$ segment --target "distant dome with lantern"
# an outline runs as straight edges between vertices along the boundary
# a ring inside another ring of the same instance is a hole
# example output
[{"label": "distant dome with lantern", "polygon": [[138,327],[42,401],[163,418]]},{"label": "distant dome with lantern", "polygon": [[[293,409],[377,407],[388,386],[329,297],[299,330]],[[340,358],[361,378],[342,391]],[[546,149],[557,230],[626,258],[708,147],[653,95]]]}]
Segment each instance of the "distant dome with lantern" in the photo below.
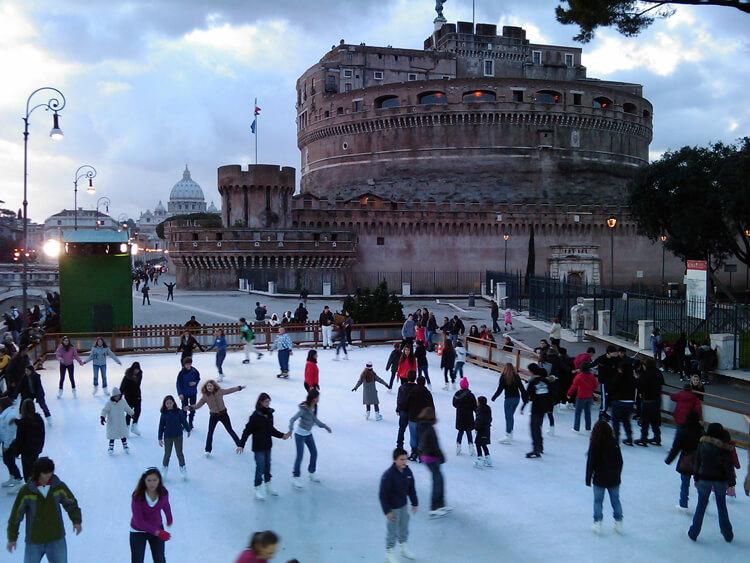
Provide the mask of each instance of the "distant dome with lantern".
[{"label": "distant dome with lantern", "polygon": [[168,205],[168,211],[170,215],[181,213],[197,213],[206,211],[206,204],[204,194],[199,184],[192,180],[190,172],[186,164],[182,179],[175,184],[171,190]]}]

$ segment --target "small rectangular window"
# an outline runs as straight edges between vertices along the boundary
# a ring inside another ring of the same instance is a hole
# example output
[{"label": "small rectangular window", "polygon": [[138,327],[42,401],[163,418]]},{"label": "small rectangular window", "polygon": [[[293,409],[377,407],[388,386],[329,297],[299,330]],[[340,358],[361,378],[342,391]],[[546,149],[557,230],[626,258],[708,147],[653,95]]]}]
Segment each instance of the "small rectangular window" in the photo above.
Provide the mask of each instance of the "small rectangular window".
[{"label": "small rectangular window", "polygon": [[353,59],[353,53],[349,52],[351,53],[347,53],[347,59],[350,61],[354,60]]},{"label": "small rectangular window", "polygon": [[534,65],[541,65],[542,61],[542,51],[532,51],[532,61]]},{"label": "small rectangular window", "polygon": [[320,233],[314,233],[313,236],[313,240],[315,241],[319,241],[320,239]]},{"label": "small rectangular window", "polygon": [[361,100],[354,100],[353,103],[353,107],[352,105],[353,112],[361,112],[363,108],[363,101]]},{"label": "small rectangular window", "polygon": [[374,79],[377,80],[383,80],[384,75],[382,71],[374,71]]},{"label": "small rectangular window", "polygon": [[383,246],[384,244],[384,237],[377,237],[377,238],[376,242],[377,246]]},{"label": "small rectangular window", "polygon": [[338,107],[337,110],[337,115],[343,115],[344,113],[344,108],[342,107]]},{"label": "small rectangular window", "polygon": [[484,63],[484,76],[494,76],[494,61],[492,60],[485,60]]},{"label": "small rectangular window", "polygon": [[331,241],[336,243],[338,234],[336,233],[331,233]]},{"label": "small rectangular window", "polygon": [[223,239],[223,233],[221,232],[217,232],[216,235],[216,240],[218,241],[222,241]]},{"label": "small rectangular window", "polygon": [[565,65],[568,67],[573,67],[574,65],[574,58],[573,54],[567,53],[565,55]]},{"label": "small rectangular window", "polygon": [[487,50],[491,50],[493,49],[493,45],[492,43],[488,43],[487,46]]},{"label": "small rectangular window", "polygon": [[394,55],[394,61],[398,61],[399,60],[399,56],[398,55]]},{"label": "small rectangular window", "polygon": [[523,91],[521,90],[514,90],[512,91],[513,97],[513,101],[516,102],[523,102]]},{"label": "small rectangular window", "polygon": [[573,104],[576,105],[582,105],[582,94],[578,93],[574,93],[573,96]]},{"label": "small rectangular window", "polygon": [[194,241],[198,241],[198,233],[193,232],[192,235],[192,240]]},{"label": "small rectangular window", "polygon": [[417,74],[413,73],[409,73],[408,76],[408,81],[416,81],[417,79]]},{"label": "small rectangular window", "polygon": [[351,92],[352,90],[352,84],[350,83],[345,83],[345,92]]},{"label": "small rectangular window", "polygon": [[326,110],[324,113],[324,117],[327,118],[331,117],[330,116],[330,111]]},{"label": "small rectangular window", "polygon": [[352,78],[353,74],[353,73],[352,69],[343,69],[342,73],[344,78]]}]

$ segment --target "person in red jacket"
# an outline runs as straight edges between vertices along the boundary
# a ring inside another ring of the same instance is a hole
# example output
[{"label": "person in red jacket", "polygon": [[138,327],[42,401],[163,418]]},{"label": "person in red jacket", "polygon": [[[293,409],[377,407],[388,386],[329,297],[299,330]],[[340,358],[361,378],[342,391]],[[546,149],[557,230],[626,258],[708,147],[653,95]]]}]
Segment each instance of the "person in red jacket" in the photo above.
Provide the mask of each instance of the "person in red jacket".
[{"label": "person in red jacket", "polygon": [[593,395],[598,386],[598,381],[596,377],[590,370],[591,369],[590,362],[583,362],[579,372],[575,376],[571,385],[567,392],[568,398],[576,397],[575,404],[574,424],[573,428],[575,432],[580,432],[580,427],[581,411],[585,416],[585,424],[587,432],[591,430],[591,407],[593,403]]},{"label": "person in red jacket", "polygon": [[676,425],[681,426],[686,422],[688,412],[695,411],[702,420],[702,410],[701,403],[697,395],[692,391],[689,383],[684,386],[683,390],[676,393],[670,394],[670,398],[675,404],[673,415],[674,421]]},{"label": "person in red jacket", "polygon": [[279,541],[278,535],[269,530],[254,533],[251,538],[249,546],[240,554],[235,563],[264,563],[270,560],[274,557]]},{"label": "person in red jacket", "polygon": [[575,370],[580,370],[584,362],[588,362],[590,364],[593,360],[593,356],[595,353],[595,348],[589,346],[586,351],[576,355],[573,361],[573,365]]},{"label": "person in red jacket", "polygon": [[304,375],[304,389],[309,392],[312,388],[319,390],[319,369],[317,365],[317,350],[310,350],[308,353]]},{"label": "person in red jacket", "polygon": [[405,346],[402,351],[401,357],[398,364],[397,373],[401,384],[405,384],[409,371],[417,371],[416,360],[412,350],[409,346]]}]

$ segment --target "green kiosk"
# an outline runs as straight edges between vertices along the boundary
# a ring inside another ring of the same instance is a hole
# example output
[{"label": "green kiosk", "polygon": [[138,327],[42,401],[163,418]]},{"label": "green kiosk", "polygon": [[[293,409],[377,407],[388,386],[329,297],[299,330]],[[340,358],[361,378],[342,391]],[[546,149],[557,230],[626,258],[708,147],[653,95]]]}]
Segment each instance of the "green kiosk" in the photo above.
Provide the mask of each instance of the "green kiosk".
[{"label": "green kiosk", "polygon": [[110,332],[131,329],[133,323],[131,248],[126,232],[107,230],[78,230],[65,233],[59,256],[59,272],[61,315],[61,332],[66,333]]}]

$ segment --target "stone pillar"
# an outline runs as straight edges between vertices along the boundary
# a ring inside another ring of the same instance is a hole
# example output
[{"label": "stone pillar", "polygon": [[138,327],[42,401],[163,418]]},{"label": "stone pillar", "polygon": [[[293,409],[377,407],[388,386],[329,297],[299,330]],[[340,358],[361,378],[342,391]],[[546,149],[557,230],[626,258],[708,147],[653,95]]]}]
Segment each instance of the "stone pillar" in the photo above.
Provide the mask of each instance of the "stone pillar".
[{"label": "stone pillar", "polygon": [[[734,362],[733,356],[735,352],[735,338],[734,334],[722,333],[720,334],[710,334],[710,344],[711,348],[716,349],[718,357],[718,363],[717,368],[725,370],[734,369]],[[739,346],[737,346],[737,350],[739,350]]]},{"label": "stone pillar", "polygon": [[601,310],[597,312],[598,314],[598,334],[601,336],[605,336],[610,334],[611,312],[610,310]]},{"label": "stone pillar", "polygon": [[654,326],[654,320],[638,320],[638,346],[639,350],[646,350],[650,348],[650,336],[653,330]]},{"label": "stone pillar", "polygon": [[402,282],[402,289],[401,293],[403,297],[411,296],[411,283],[409,282]]}]

